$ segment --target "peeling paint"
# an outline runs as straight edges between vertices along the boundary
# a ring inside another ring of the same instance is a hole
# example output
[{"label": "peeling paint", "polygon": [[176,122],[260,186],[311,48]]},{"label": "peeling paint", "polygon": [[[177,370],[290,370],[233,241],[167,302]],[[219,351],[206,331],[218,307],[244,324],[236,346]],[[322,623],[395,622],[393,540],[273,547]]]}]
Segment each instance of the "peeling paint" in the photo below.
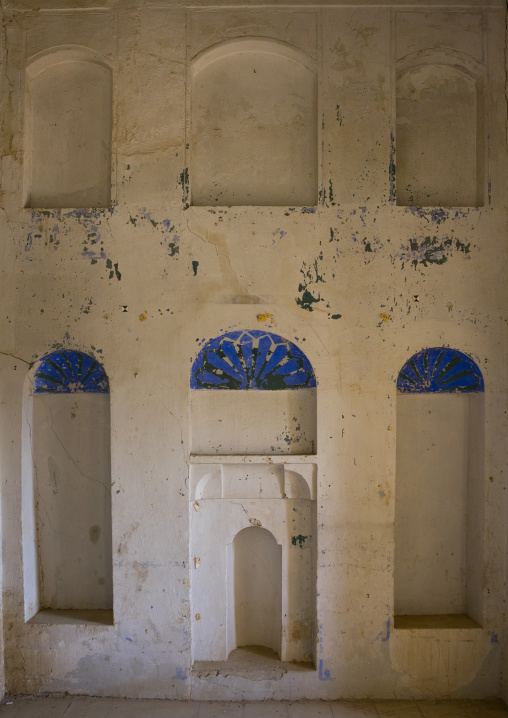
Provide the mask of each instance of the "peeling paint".
[{"label": "peeling paint", "polygon": [[465,255],[465,259],[470,259],[471,255],[471,243],[465,243],[458,239],[446,235],[443,237],[431,236],[425,236],[415,237],[409,240],[407,244],[401,244],[400,251],[396,252],[392,254],[392,261],[400,260],[402,270],[406,263],[410,263],[416,270],[420,265],[426,268],[432,265],[444,265],[453,255]]}]

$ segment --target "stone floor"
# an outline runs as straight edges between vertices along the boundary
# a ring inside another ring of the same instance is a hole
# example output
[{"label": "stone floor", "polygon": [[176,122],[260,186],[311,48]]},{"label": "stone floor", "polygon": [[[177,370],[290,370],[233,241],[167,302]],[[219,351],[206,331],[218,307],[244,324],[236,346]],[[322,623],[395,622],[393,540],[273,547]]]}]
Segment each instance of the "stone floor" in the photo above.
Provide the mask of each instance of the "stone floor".
[{"label": "stone floor", "polygon": [[199,702],[108,699],[81,697],[60,698],[9,698],[0,703],[0,716],[12,718],[366,718],[508,718],[508,708],[500,701],[367,701],[349,702],[345,701],[323,702],[319,701],[242,703],[238,702]]}]

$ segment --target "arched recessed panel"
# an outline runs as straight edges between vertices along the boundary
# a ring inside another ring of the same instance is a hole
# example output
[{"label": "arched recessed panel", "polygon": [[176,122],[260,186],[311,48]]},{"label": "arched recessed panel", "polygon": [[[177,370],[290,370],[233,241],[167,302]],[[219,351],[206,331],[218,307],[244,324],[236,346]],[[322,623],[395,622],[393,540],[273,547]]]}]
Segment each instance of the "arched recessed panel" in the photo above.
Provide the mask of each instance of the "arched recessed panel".
[{"label": "arched recessed panel", "polygon": [[435,347],[420,351],[414,355],[405,363],[398,376],[397,383],[397,390],[402,393],[464,393],[485,391],[482,373],[476,363],[467,355],[459,351],[445,347]]},{"label": "arched recessed panel", "polygon": [[282,608],[282,549],[271,532],[261,527],[248,527],[239,532],[233,540],[234,562],[234,602],[236,646],[263,646],[272,649],[280,658],[281,652]]},{"label": "arched recessed panel", "polygon": [[226,333],[209,341],[204,345],[193,363],[191,371],[191,410],[192,452],[198,454],[297,454],[316,453],[316,380],[312,366],[302,350],[294,343],[278,335],[260,330],[240,330]]},{"label": "arched recessed panel", "polygon": [[483,206],[483,127],[481,91],[477,76],[459,66],[458,62],[451,64],[429,62],[405,69],[398,73],[396,111],[397,122],[396,135],[396,188],[397,204],[413,206]]},{"label": "arched recessed panel", "polygon": [[191,185],[192,203],[196,205],[314,205],[317,200],[317,111],[315,62],[302,52],[276,41],[244,38],[223,44],[198,56],[192,64],[192,96]]},{"label": "arched recessed panel", "polygon": [[[37,562],[39,609],[78,610],[90,609],[110,610],[112,606],[112,549],[109,382],[103,367],[96,359],[83,352],[72,350],[61,350],[47,355],[36,364],[33,376],[33,392],[30,400],[31,422],[31,445],[29,449],[32,461],[31,481],[24,481],[24,536],[35,535],[29,521],[34,520],[37,539]],[[28,506],[33,496],[37,497],[33,513]]]},{"label": "arched recessed panel", "polygon": [[91,58],[86,50],[61,50],[46,55],[34,61],[27,69],[26,119],[25,124],[25,189],[27,206],[55,208],[66,207],[104,207],[110,204],[111,180],[112,92],[112,73],[108,65]]}]

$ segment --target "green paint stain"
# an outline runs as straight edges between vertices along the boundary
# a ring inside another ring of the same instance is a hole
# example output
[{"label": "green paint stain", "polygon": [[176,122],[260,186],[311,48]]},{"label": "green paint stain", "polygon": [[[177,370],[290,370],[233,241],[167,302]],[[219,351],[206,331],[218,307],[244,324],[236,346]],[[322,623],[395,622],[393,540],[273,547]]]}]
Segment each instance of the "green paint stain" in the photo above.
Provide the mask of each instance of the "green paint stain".
[{"label": "green paint stain", "polygon": [[329,181],[329,201],[331,205],[331,206],[335,206],[334,197],[333,186],[331,178]]},{"label": "green paint stain", "polygon": [[313,296],[309,290],[300,284],[299,287],[299,291],[302,292],[302,296],[297,298],[296,301],[297,305],[308,311],[313,311],[312,304],[317,303],[322,300],[319,294],[317,298]]},{"label": "green paint stain", "polygon": [[182,201],[184,205],[184,209],[188,209],[189,205],[188,201],[189,191],[189,175],[188,168],[185,168],[180,174],[179,179],[179,183],[182,188]]},{"label": "green paint stain", "polygon": [[311,537],[307,536],[304,536],[300,534],[291,537],[291,542],[293,546],[295,546],[299,545],[300,548],[303,548],[303,545],[306,540],[307,539]]},{"label": "green paint stain", "polygon": [[198,265],[199,267],[199,262],[197,261],[192,261],[192,265],[194,277],[195,276],[197,275]]}]

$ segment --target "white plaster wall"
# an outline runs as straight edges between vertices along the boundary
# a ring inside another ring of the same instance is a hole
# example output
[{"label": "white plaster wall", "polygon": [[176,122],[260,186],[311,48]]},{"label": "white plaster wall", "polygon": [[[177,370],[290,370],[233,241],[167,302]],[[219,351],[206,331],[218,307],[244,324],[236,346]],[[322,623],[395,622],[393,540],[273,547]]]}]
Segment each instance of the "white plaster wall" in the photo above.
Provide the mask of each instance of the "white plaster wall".
[{"label": "white plaster wall", "polygon": [[[382,6],[265,7],[190,9],[179,6],[40,12],[27,0],[19,13],[4,8],[6,48],[1,101],[3,127],[1,241],[3,246],[0,385],[3,626],[7,690],[18,693],[60,692],[180,698],[417,697],[477,697],[499,694],[505,629],[506,437],[506,274],[504,52],[504,6],[473,3],[460,8],[432,7],[446,19],[436,22],[416,5],[408,26],[398,25],[401,9]],[[316,609],[316,670],[261,683],[234,676],[199,678],[190,674],[195,623],[191,601],[195,573],[190,560],[190,368],[201,341],[235,329],[263,326],[297,343],[310,359],[317,375]],[[424,347],[448,345],[471,354],[485,376],[484,548],[481,577],[482,629],[441,631],[394,630],[395,377],[407,358]],[[21,413],[24,377],[30,364],[56,345],[99,350],[111,382],[111,441],[114,626],[25,624],[21,524]],[[313,212],[294,207],[188,207],[192,180],[184,174],[191,155],[190,60],[214,44],[245,35],[284,41],[316,58],[318,69],[318,204]],[[114,82],[112,208],[85,212],[24,210],[23,205],[23,77],[30,54],[73,42],[89,46],[111,61]],[[398,207],[394,193],[395,65],[404,55],[445,44],[485,64],[489,141],[482,209],[432,211]]]}]

